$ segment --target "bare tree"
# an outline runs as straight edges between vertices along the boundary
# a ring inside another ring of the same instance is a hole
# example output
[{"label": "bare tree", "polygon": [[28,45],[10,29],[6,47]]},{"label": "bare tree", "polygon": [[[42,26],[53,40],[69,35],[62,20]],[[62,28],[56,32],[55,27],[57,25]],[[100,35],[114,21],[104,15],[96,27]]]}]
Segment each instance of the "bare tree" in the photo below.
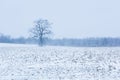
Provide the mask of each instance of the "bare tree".
[{"label": "bare tree", "polygon": [[48,35],[52,33],[51,30],[51,23],[48,22],[48,20],[40,19],[36,21],[35,20],[35,24],[34,28],[32,28],[30,32],[32,33],[33,37],[34,38],[38,40],[38,42],[39,46],[43,46],[44,44],[44,38],[47,37],[48,37]]}]

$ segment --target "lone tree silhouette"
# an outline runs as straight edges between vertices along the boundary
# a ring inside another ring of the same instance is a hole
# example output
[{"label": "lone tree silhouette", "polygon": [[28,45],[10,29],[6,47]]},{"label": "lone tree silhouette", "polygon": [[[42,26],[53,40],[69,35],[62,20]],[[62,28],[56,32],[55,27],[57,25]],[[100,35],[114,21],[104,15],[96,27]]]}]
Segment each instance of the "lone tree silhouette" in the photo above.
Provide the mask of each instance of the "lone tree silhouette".
[{"label": "lone tree silhouette", "polygon": [[30,32],[32,33],[32,37],[35,39],[37,39],[39,46],[43,46],[44,45],[44,41],[45,39],[43,38],[47,38],[49,34],[53,33],[51,31],[51,23],[49,23],[49,21],[44,19],[40,19],[36,21],[35,20],[35,24],[34,28],[32,28]]}]

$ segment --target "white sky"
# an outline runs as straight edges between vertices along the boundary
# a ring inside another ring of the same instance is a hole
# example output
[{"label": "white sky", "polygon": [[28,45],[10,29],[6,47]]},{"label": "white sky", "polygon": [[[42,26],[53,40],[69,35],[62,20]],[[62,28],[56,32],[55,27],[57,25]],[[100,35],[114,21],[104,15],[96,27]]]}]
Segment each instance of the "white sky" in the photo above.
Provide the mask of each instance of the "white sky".
[{"label": "white sky", "polygon": [[53,23],[52,27],[54,34],[53,36],[56,38],[73,38],[92,37],[120,37],[120,0],[0,0],[0,33],[2,33],[10,35],[13,37],[27,36],[30,34],[28,33],[30,28],[33,27],[33,22],[38,19],[40,18],[47,19],[51,22]]}]

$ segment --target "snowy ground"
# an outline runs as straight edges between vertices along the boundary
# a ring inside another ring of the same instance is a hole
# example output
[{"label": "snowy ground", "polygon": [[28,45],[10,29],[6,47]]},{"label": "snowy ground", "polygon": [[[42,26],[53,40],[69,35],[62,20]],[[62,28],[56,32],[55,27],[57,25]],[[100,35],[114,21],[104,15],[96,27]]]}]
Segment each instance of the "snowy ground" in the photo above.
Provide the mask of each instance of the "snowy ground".
[{"label": "snowy ground", "polygon": [[22,45],[4,44],[0,44],[0,80],[120,80],[120,49],[119,47],[103,48],[93,48],[65,47],[52,47],[47,46],[45,47],[38,47],[34,45]]}]

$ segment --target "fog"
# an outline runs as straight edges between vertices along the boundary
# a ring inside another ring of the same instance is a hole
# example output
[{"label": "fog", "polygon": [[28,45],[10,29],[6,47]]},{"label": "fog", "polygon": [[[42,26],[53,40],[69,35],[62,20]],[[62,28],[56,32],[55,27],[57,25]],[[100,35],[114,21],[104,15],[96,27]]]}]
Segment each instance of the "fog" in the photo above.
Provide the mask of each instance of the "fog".
[{"label": "fog", "polygon": [[7,34],[5,35],[10,35],[13,37],[18,37],[22,36],[27,37],[29,36],[29,29],[34,26],[33,22],[38,19],[41,18],[49,20],[52,24],[53,22],[52,28],[53,33],[54,31],[53,37],[56,38],[73,38],[100,37],[120,37],[120,23],[119,25],[120,19],[120,13],[119,8],[120,10],[120,4],[119,6],[120,1],[118,0],[58,0],[60,1],[56,0],[0,0],[0,33]]}]

